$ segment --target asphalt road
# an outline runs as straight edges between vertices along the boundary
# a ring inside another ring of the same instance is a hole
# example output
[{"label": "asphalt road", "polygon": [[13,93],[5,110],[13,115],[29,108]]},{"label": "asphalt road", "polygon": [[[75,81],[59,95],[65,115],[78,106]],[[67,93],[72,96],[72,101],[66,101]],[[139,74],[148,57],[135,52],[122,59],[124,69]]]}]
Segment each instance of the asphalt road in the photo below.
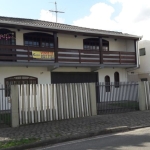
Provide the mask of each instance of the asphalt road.
[{"label": "asphalt road", "polygon": [[68,142],[57,144],[52,146],[48,146],[44,148],[40,148],[37,150],[150,150],[150,127],[147,128],[139,129],[133,131],[127,132],[122,133],[105,135],[96,137],[79,140]]}]

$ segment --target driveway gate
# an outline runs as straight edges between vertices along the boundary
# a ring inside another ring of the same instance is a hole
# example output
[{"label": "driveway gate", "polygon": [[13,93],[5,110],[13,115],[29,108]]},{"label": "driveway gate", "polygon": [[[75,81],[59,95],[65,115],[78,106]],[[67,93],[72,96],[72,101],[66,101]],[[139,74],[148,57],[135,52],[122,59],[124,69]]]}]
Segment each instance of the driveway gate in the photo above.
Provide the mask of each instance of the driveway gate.
[{"label": "driveway gate", "polygon": [[7,127],[11,126],[11,111],[10,96],[10,88],[5,89],[3,85],[0,85],[0,128]]},{"label": "driveway gate", "polygon": [[138,93],[138,83],[120,82],[122,83],[100,83],[96,85],[97,87],[97,112],[98,114],[115,113],[132,111],[139,110]]}]

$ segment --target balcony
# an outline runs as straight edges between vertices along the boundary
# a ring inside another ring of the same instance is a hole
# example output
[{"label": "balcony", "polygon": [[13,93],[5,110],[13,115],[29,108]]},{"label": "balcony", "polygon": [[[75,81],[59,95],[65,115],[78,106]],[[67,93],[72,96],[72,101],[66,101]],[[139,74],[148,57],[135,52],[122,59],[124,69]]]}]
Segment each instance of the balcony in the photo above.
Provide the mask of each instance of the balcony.
[{"label": "balcony", "polygon": [[[8,64],[6,63],[15,64],[19,64],[23,63],[27,65],[28,64],[42,65],[44,64],[48,66],[56,63],[61,64],[67,65],[68,64],[71,66],[76,66],[77,64],[81,66],[89,66],[97,66],[104,65],[108,66],[113,65],[118,65],[135,66],[136,64],[136,53],[134,52],[113,51],[102,51],[101,54],[99,50],[93,50],[73,49],[69,49],[59,48],[54,51],[54,49],[38,47],[34,47],[17,45],[0,45],[0,63],[3,64]],[[53,58],[46,57],[42,57],[38,58],[33,57],[33,51],[38,52],[50,52],[54,54]]]}]

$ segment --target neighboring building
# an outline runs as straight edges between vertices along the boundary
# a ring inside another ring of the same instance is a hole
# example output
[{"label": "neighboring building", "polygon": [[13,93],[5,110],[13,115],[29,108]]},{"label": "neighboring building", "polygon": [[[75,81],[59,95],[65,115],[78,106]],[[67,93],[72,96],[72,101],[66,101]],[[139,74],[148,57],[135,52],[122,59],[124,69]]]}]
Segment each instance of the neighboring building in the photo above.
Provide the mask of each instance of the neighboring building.
[{"label": "neighboring building", "polygon": [[0,83],[7,85],[13,84],[32,83],[38,83],[42,84],[47,83],[67,83],[90,82],[119,82],[123,82],[127,81],[127,70],[125,69],[138,67],[138,57],[137,48],[138,42],[141,38],[141,37],[133,35],[117,32],[94,29],[80,27],[63,24],[30,19],[16,18],[4,17],[0,17]]},{"label": "neighboring building", "polygon": [[134,69],[136,70],[131,70],[128,74],[129,81],[150,81],[150,41],[146,40],[142,40],[144,41],[140,41],[139,44],[139,52],[140,64],[139,68]]}]

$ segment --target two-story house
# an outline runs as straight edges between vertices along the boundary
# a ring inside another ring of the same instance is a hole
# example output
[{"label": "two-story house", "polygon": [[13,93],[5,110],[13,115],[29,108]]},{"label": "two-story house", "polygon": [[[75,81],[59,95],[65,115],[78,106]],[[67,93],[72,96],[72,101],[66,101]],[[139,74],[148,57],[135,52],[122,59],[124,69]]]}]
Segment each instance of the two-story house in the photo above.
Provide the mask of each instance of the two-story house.
[{"label": "two-story house", "polygon": [[123,82],[127,81],[127,73],[126,69],[137,67],[139,65],[138,58],[138,41],[142,38],[139,36],[132,35],[119,32],[101,30],[81,27],[64,24],[29,19],[6,17],[0,17],[0,83],[5,85],[29,83],[38,83],[42,84],[47,83],[68,83],[91,82]]}]

